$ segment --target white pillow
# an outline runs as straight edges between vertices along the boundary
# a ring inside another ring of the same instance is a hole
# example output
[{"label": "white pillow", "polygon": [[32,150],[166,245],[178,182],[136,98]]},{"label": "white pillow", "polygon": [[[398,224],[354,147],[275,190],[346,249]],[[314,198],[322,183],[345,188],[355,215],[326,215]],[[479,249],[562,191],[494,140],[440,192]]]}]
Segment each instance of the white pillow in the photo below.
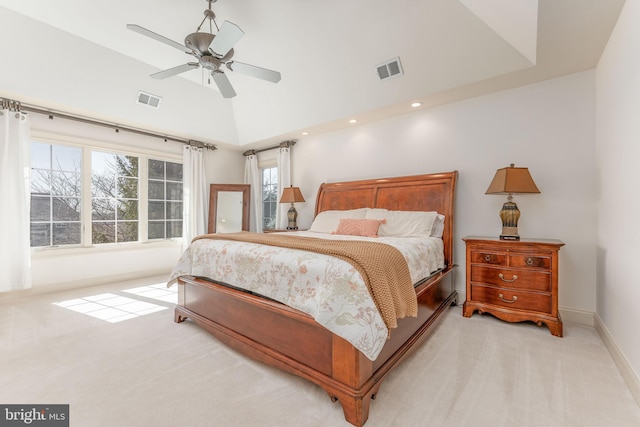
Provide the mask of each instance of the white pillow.
[{"label": "white pillow", "polygon": [[428,212],[420,211],[397,211],[375,208],[377,209],[369,209],[366,214],[365,218],[370,219],[386,219],[386,223],[380,226],[378,233],[380,237],[430,237],[438,213],[433,211]]},{"label": "white pillow", "polygon": [[431,237],[435,237],[442,238],[444,227],[445,216],[441,214],[437,214],[436,218],[434,222],[432,230],[430,235]]},{"label": "white pillow", "polygon": [[344,210],[330,210],[319,213],[314,219],[309,231],[321,233],[333,233],[338,227],[341,218],[364,219],[369,208],[358,208],[360,209]]}]

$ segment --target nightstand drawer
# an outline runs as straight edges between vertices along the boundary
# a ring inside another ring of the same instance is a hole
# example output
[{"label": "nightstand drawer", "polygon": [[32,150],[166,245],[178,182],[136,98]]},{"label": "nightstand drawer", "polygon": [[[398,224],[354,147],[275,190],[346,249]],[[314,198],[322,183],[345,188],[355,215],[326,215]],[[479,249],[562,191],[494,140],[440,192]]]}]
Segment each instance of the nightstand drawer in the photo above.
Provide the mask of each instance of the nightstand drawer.
[{"label": "nightstand drawer", "polygon": [[543,271],[523,270],[512,270],[495,267],[471,265],[471,282],[477,283],[481,283],[503,287],[547,292],[551,292],[551,274]]},{"label": "nightstand drawer", "polygon": [[502,253],[484,252],[471,252],[471,263],[480,263],[496,265],[501,265],[506,266],[507,258],[506,254]]},{"label": "nightstand drawer", "polygon": [[511,267],[522,268],[537,268],[549,270],[551,269],[551,259],[550,257],[531,255],[519,254],[515,254],[509,256],[509,264]]},{"label": "nightstand drawer", "polygon": [[471,298],[475,301],[481,301],[488,304],[505,307],[512,309],[536,311],[548,314],[551,310],[552,299],[550,294],[544,294],[532,292],[517,291],[494,287],[479,285],[471,285],[472,294]]}]

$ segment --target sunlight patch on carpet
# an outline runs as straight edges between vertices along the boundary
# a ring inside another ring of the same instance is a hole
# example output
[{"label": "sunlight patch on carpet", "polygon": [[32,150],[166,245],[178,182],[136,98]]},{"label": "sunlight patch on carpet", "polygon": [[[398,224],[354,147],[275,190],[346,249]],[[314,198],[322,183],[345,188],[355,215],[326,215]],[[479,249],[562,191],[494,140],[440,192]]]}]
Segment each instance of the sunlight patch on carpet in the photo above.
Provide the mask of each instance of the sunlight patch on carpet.
[{"label": "sunlight patch on carpet", "polygon": [[178,299],[177,286],[173,286],[172,288],[168,288],[164,282],[159,284],[156,284],[144,286],[123,290],[124,292],[140,296],[174,304],[178,304]]},{"label": "sunlight patch on carpet", "polygon": [[117,295],[110,293],[96,295],[54,303],[54,305],[97,318],[111,323],[115,323],[130,319],[136,318],[148,314],[168,309],[168,307]]}]

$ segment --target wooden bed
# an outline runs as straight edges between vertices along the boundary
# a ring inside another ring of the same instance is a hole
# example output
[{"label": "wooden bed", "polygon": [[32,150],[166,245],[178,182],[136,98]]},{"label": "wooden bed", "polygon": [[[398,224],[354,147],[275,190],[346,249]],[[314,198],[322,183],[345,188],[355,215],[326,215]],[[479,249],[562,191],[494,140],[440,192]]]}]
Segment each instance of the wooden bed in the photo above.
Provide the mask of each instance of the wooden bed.
[{"label": "wooden bed", "polygon": [[312,381],[324,389],[332,400],[341,403],[347,421],[356,426],[362,426],[367,420],[371,401],[375,396],[385,376],[427,338],[439,318],[449,306],[457,302],[457,296],[453,286],[453,274],[456,266],[453,262],[454,197],[457,171],[443,173],[383,179],[322,184],[318,191],[315,214],[327,210],[349,209],[368,207],[415,211],[436,211],[446,216],[443,236],[445,256],[445,268],[416,285],[419,306],[417,318],[399,318],[397,328],[391,330],[390,337],[375,361],[371,361],[349,343],[318,324],[308,315],[283,304],[216,283],[214,277],[208,280],[182,275],[179,279],[179,302],[175,310],[175,322],[183,322],[188,317],[230,347],[250,357]]}]

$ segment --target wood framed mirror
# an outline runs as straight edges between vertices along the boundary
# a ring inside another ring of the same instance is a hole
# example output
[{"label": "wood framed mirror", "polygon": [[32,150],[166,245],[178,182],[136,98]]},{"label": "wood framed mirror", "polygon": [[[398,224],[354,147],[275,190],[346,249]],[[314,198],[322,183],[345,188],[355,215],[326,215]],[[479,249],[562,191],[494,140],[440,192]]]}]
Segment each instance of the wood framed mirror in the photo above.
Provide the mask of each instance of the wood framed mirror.
[{"label": "wood framed mirror", "polygon": [[208,221],[208,233],[228,233],[244,231],[249,231],[250,224],[249,219],[250,189],[250,185],[246,184],[210,184],[209,218]]}]

